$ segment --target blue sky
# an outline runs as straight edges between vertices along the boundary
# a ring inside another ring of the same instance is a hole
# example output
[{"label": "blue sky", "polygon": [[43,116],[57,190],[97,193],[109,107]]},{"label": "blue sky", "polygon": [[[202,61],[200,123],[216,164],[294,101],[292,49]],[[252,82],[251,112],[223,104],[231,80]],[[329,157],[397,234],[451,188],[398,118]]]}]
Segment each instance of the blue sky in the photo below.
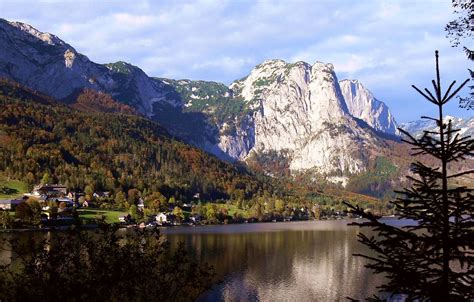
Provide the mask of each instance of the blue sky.
[{"label": "blue sky", "polygon": [[[359,79],[379,99],[389,105],[398,122],[402,122],[416,119],[421,115],[432,115],[435,108],[421,98],[410,86],[431,87],[430,82],[434,75],[434,49],[440,50],[442,74],[446,82],[455,79],[459,82],[468,77],[466,69],[474,67],[465,57],[460,48],[452,48],[443,29],[446,23],[453,18],[451,1],[383,1],[327,0],[245,1],[241,0],[151,1],[132,0],[128,1],[40,1],[0,0],[0,17],[28,23],[41,30],[55,34],[99,64],[123,60],[138,66],[151,76],[212,80],[229,84],[234,80],[245,76],[256,65],[267,59],[278,58],[291,62],[302,60],[311,63],[318,61],[333,63],[339,79]],[[465,117],[472,116],[474,112],[458,108],[455,99],[447,110],[449,114]]]}]

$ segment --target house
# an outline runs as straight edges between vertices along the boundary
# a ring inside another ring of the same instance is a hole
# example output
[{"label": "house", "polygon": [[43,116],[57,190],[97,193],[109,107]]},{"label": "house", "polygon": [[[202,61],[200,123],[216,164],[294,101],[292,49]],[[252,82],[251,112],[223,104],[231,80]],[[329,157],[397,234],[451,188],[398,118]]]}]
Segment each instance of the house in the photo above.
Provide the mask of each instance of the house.
[{"label": "house", "polygon": [[35,187],[33,191],[33,195],[39,196],[40,195],[46,195],[49,197],[54,197],[66,196],[68,190],[66,186],[59,184],[54,184],[48,185],[50,184],[46,184],[44,185],[39,185]]},{"label": "house", "polygon": [[161,212],[157,214],[155,220],[156,218],[157,223],[161,225],[162,224],[167,223],[167,215]]},{"label": "house", "polygon": [[98,198],[108,198],[110,196],[110,192],[106,192],[98,191],[100,192],[95,192],[93,193],[93,197]]},{"label": "house", "polygon": [[7,210],[15,210],[16,208],[20,203],[26,201],[23,199],[14,199],[12,200],[0,200],[0,209]]},{"label": "house", "polygon": [[61,198],[57,198],[56,201],[58,205],[62,202],[64,202],[66,205],[66,207],[70,207],[74,206],[74,201],[71,199],[67,197],[63,197]]},{"label": "house", "polygon": [[182,210],[187,211],[191,211],[192,209],[193,204],[192,202],[190,203],[183,203],[182,208],[181,206]]},{"label": "house", "polygon": [[196,214],[191,215],[189,218],[192,223],[197,224],[201,222],[202,221],[202,217],[201,215],[196,213]]}]

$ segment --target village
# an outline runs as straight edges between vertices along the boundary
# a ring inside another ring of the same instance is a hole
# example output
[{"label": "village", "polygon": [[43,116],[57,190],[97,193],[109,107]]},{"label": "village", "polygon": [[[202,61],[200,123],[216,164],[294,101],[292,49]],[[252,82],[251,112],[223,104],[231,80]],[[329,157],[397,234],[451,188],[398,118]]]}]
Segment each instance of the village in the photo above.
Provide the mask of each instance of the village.
[{"label": "village", "polygon": [[[24,193],[22,197],[0,200],[0,211],[4,212],[8,212],[13,224],[20,225],[33,225],[42,227],[47,226],[66,226],[80,223],[85,224],[96,224],[101,222],[112,223],[118,223],[125,226],[137,226],[142,227],[179,225],[184,224],[192,225],[200,222],[201,218],[198,214],[193,215],[191,214],[193,203],[188,204],[184,203],[180,206],[172,204],[167,207],[169,211],[159,212],[150,212],[150,210],[145,210],[145,205],[144,200],[140,197],[135,205],[136,211],[128,211],[109,209],[103,209],[99,206],[101,201],[111,197],[109,192],[93,192],[91,200],[85,199],[85,192],[75,192],[71,191],[65,186],[61,184],[41,184],[34,187],[31,193]],[[195,196],[198,198],[199,194]]]},{"label": "village", "polygon": [[[34,187],[32,191],[14,199],[0,200],[0,224],[4,229],[68,227],[74,225],[93,227],[103,223],[118,224],[124,227],[153,227],[186,225],[191,226],[206,224],[248,223],[261,222],[279,222],[299,220],[328,219],[341,219],[351,214],[334,211],[328,213],[322,210],[316,205],[312,207],[290,208],[276,205],[282,208],[280,212],[264,210],[268,206],[266,202],[261,207],[244,211],[229,203],[213,203],[201,201],[199,192],[195,194],[192,201],[188,202],[176,201],[173,197],[168,200],[162,196],[158,197],[148,196],[145,199],[138,195],[134,202],[123,208],[112,207],[114,199],[109,192],[96,191],[80,192],[69,190],[67,186],[60,184],[41,184]],[[153,199],[161,198],[161,202]]]}]

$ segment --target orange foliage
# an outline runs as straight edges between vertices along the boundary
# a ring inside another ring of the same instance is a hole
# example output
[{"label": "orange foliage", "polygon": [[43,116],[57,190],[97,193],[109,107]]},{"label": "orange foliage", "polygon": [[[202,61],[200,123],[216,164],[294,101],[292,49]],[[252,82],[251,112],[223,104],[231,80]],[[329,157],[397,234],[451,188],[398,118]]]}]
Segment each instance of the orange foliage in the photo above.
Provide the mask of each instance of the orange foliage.
[{"label": "orange foliage", "polygon": [[90,112],[89,111],[97,112],[116,113],[128,114],[137,115],[138,113],[135,109],[125,104],[120,103],[116,101],[108,94],[90,89],[85,88],[77,98],[76,103],[73,104],[72,107],[78,110]]}]

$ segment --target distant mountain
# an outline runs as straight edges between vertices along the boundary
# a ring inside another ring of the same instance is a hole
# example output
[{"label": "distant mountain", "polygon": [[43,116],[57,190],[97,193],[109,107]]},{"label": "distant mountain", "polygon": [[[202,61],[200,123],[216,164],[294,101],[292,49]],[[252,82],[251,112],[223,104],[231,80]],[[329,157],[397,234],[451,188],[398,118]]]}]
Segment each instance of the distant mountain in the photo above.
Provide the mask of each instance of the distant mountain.
[{"label": "distant mountain", "polygon": [[[425,131],[433,131],[437,126],[435,121],[426,119],[423,119],[400,124],[400,128],[401,128],[417,138],[421,137]],[[446,122],[451,119],[452,127],[456,129],[460,129],[459,134],[464,136],[468,136],[474,137],[474,116],[466,119],[450,116],[446,116],[444,120]]]},{"label": "distant mountain", "polygon": [[343,80],[339,82],[341,90],[351,115],[364,121],[376,130],[385,133],[396,135],[398,134],[397,128],[397,124],[387,105],[375,98],[371,92],[367,89],[357,80]]},{"label": "distant mountain", "polygon": [[7,21],[0,18],[0,77],[6,77],[54,98],[68,102],[73,102],[81,91],[86,88],[107,92],[120,101],[135,108],[144,114],[150,114],[153,102],[163,101],[163,91],[160,86],[160,82],[151,79],[139,68],[123,62],[103,65],[92,62],[84,55],[79,53],[71,46],[54,35],[42,32],[25,23]]}]

